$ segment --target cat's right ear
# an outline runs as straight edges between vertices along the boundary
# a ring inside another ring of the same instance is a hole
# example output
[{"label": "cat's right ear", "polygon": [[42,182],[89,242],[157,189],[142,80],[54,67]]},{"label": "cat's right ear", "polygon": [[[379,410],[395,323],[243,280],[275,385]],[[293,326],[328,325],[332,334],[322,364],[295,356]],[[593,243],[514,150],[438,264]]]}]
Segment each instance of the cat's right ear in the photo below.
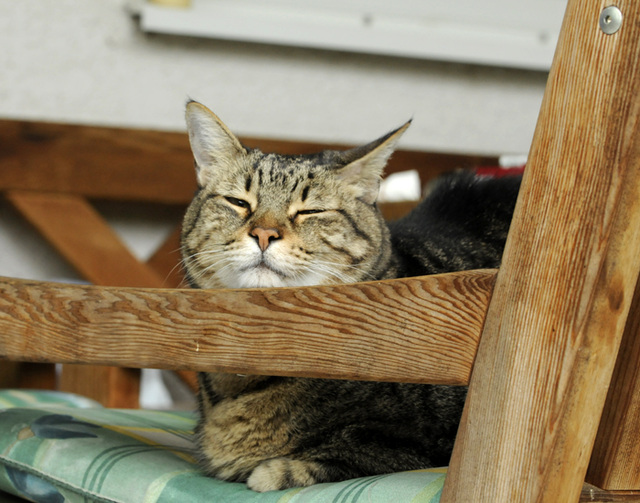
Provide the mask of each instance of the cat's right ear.
[{"label": "cat's right ear", "polygon": [[186,108],[186,121],[188,134],[192,152],[195,160],[197,180],[200,187],[206,186],[209,181],[214,170],[218,167],[226,165],[239,156],[246,154],[246,150],[237,138],[216,115],[203,105],[194,101],[189,101]]}]

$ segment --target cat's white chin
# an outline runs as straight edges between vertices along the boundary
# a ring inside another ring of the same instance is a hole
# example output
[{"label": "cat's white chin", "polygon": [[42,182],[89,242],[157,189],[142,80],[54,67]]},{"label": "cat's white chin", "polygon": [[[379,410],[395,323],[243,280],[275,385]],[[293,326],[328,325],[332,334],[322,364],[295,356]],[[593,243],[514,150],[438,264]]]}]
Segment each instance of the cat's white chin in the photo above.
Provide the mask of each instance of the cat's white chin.
[{"label": "cat's white chin", "polygon": [[262,288],[281,287],[288,286],[286,283],[286,277],[272,270],[265,267],[260,266],[240,272],[235,279],[236,288]]},{"label": "cat's white chin", "polygon": [[259,266],[243,270],[235,274],[222,278],[223,282],[227,288],[266,288],[311,286],[323,284],[326,280],[324,275],[315,273],[310,271],[302,274],[289,276],[282,274],[263,266]]}]

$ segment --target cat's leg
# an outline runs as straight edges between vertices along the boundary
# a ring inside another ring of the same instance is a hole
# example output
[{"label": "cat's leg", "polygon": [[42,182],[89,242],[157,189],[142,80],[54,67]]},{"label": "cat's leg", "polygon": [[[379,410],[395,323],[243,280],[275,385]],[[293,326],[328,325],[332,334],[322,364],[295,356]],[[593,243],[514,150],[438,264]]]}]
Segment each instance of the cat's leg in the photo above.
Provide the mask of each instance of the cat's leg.
[{"label": "cat's leg", "polygon": [[285,457],[281,457],[268,460],[261,463],[253,470],[247,481],[247,486],[254,491],[261,492],[291,488],[296,487],[303,487],[326,481],[326,471],[321,464],[311,461],[298,460]]}]

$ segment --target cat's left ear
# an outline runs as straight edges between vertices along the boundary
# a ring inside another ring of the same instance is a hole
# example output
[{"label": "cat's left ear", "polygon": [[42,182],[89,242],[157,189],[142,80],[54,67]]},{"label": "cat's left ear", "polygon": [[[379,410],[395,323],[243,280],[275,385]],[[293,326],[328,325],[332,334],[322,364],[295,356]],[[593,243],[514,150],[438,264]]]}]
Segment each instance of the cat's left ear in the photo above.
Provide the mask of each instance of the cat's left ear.
[{"label": "cat's left ear", "polygon": [[336,170],[336,174],[339,179],[345,182],[354,190],[356,197],[369,204],[373,204],[377,199],[383,171],[401,136],[411,124],[411,119],[407,123],[371,143],[343,152],[340,157],[344,165]]}]

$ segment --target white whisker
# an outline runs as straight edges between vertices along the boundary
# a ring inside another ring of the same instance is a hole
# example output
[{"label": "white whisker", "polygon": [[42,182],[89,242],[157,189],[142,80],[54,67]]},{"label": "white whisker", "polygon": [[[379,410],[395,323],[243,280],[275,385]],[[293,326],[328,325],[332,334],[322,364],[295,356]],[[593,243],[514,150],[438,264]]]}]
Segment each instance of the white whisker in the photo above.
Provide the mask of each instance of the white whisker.
[{"label": "white whisker", "polygon": [[323,260],[315,260],[311,262],[310,267],[315,267],[328,273],[336,277],[345,283],[351,283],[355,281],[344,273],[338,269],[350,269],[369,279],[376,279],[374,275],[364,271],[358,266],[351,265]]}]

